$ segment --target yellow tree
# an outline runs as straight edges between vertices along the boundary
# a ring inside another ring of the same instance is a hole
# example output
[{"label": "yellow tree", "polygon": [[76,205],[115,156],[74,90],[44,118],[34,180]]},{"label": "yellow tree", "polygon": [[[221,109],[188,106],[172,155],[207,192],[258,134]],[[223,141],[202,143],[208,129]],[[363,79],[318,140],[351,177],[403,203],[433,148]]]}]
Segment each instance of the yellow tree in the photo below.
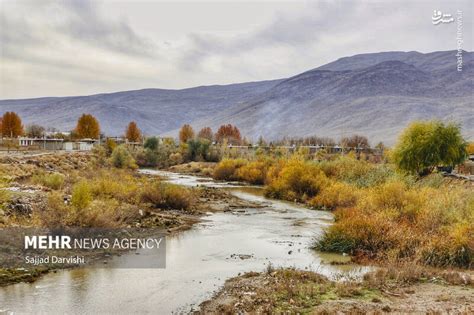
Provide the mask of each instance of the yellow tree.
[{"label": "yellow tree", "polygon": [[179,133],[179,138],[181,142],[185,143],[189,140],[194,138],[194,131],[192,127],[188,124],[184,124],[186,125],[183,125]]},{"label": "yellow tree", "polygon": [[17,137],[23,134],[24,133],[22,123],[20,117],[14,112],[5,112],[1,120],[1,132],[3,136],[10,137],[12,138]]},{"label": "yellow tree", "polygon": [[469,144],[468,142],[467,151],[469,155],[474,155],[474,142],[470,142]]},{"label": "yellow tree", "polygon": [[142,136],[140,129],[137,126],[136,122],[134,121],[133,121],[129,123],[127,128],[126,131],[125,136],[129,142],[139,142]]},{"label": "yellow tree", "polygon": [[75,130],[79,138],[88,138],[95,139],[99,138],[100,131],[100,127],[99,123],[95,117],[90,114],[83,114],[79,119]]}]

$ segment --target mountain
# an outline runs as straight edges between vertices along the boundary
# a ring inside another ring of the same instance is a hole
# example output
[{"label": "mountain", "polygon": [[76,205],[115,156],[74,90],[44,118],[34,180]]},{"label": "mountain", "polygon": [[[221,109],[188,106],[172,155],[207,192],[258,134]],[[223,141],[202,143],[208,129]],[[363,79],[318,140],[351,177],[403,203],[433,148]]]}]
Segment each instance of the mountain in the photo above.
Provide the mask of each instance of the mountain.
[{"label": "mountain", "polygon": [[0,100],[0,113],[7,111],[15,111],[20,115],[26,124],[36,123],[46,127],[52,127],[62,130],[69,130],[75,127],[78,117],[83,113],[90,113],[97,117],[105,134],[112,135],[121,135],[130,121],[135,120],[146,135],[161,134],[179,127],[184,123],[193,121],[199,118],[212,115],[216,112],[224,110],[243,102],[248,101],[277,84],[279,80],[267,81],[225,85],[205,86],[179,90],[155,89],[147,89],[85,96],[69,97],[54,97],[14,100]]},{"label": "mountain", "polygon": [[464,135],[469,138],[474,138],[474,83],[474,52],[463,52],[463,71],[457,72],[455,51],[424,54],[413,52],[395,52],[359,55],[343,58],[331,63],[284,80],[250,101],[223,111],[215,115],[199,120],[194,123],[198,128],[205,125],[216,126],[221,122],[232,121],[255,138],[259,136],[279,138],[286,136],[307,136],[311,135],[328,136],[336,138],[353,133],[360,133],[368,136],[372,143],[383,141],[393,145],[400,131],[413,120],[437,118],[461,123]]},{"label": "mountain", "polygon": [[122,134],[125,127],[130,120],[135,120],[146,134],[176,135],[179,127],[185,123],[190,123],[197,129],[210,125],[214,130],[223,123],[231,123],[237,125],[245,136],[255,139],[261,135],[267,139],[273,139],[285,136],[302,136],[317,135],[337,138],[354,133],[364,134],[373,142],[382,141],[392,145],[398,134],[411,120],[438,118],[462,123],[464,135],[474,139],[474,102],[473,98],[474,84],[474,53],[463,51],[463,68],[460,73],[456,68],[456,50],[423,54],[418,52],[388,52],[365,54],[342,58],[322,66],[285,79],[218,86],[205,86],[180,90],[149,89],[87,96],[46,98],[18,100],[0,100],[0,113],[9,110],[17,111],[27,123],[36,123],[61,129],[71,129],[80,114],[87,112],[97,116],[105,133],[113,135]]}]

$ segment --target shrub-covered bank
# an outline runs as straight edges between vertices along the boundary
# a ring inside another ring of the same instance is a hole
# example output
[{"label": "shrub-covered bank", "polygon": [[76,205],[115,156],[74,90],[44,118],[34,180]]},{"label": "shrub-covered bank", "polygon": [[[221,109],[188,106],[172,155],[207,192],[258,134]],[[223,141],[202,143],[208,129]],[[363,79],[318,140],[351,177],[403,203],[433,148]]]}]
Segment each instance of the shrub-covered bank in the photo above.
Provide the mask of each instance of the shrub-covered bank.
[{"label": "shrub-covered bank", "polygon": [[[134,170],[133,159],[129,160],[128,151],[107,156],[101,149],[91,153],[52,154],[33,156],[0,156],[0,228],[13,226],[54,228],[61,227],[104,227],[113,228],[117,227],[148,228],[158,228],[168,233],[189,228],[195,223],[200,221],[200,217],[210,211],[222,211],[231,207],[257,207],[254,203],[243,201],[222,190],[202,187],[198,188],[188,188],[167,183],[155,176],[142,175]],[[56,266],[17,270],[0,268],[0,287],[18,282],[32,282]],[[15,252],[20,252],[22,248],[13,248],[3,252],[8,258]],[[125,163],[114,164],[116,158],[122,161],[130,161]],[[21,260],[22,255],[13,255]],[[89,257],[93,259],[100,257]]]},{"label": "shrub-covered bank", "polygon": [[468,268],[472,268],[474,263],[474,197],[472,184],[462,185],[448,185],[440,174],[433,174],[422,178],[398,172],[391,163],[372,163],[349,156],[342,156],[329,160],[307,160],[302,156],[297,154],[289,159],[262,159],[251,161],[240,159],[224,159],[214,168],[214,178],[219,179],[245,181],[254,184],[265,183],[265,194],[270,197],[305,203],[313,208],[334,211],[336,220],[315,246],[318,250],[350,253],[360,259],[366,258],[383,261],[414,261],[421,264],[444,267],[448,266]]}]

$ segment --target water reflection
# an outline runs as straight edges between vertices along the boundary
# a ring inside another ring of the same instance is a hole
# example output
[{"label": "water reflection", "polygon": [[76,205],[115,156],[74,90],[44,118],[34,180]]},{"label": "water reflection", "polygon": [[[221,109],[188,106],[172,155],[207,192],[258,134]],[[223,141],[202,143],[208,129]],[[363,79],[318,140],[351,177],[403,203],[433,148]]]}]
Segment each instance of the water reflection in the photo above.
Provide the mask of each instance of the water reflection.
[{"label": "water reflection", "polygon": [[[327,212],[308,210],[295,204],[264,198],[260,188],[252,187],[240,187],[234,183],[217,183],[210,180],[161,172],[147,171],[162,176],[167,176],[171,182],[190,186],[205,185],[215,187],[227,187],[234,194],[242,198],[266,203],[264,208],[248,208],[233,212],[209,214],[206,219],[189,230],[167,238],[166,269],[84,269],[66,270],[49,274],[33,284],[17,284],[0,289],[0,309],[24,313],[112,313],[116,314],[188,312],[208,297],[224,283],[225,279],[247,271],[263,271],[270,262],[274,266],[294,267],[319,272],[331,278],[354,277],[366,272],[368,268],[352,265],[332,265],[333,261],[346,262],[350,258],[339,255],[314,252],[311,247],[314,240],[333,219],[331,214]],[[127,259],[138,259],[135,254],[125,255]]]}]

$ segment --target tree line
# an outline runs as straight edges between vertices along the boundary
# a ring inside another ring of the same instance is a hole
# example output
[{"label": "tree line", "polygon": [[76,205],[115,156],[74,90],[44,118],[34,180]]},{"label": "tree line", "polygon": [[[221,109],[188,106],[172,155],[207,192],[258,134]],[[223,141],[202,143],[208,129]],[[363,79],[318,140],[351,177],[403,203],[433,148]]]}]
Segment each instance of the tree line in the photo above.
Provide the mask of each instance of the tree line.
[{"label": "tree line", "polygon": [[[454,123],[444,123],[438,120],[414,122],[403,131],[397,144],[393,149],[391,153],[393,161],[402,169],[408,172],[420,174],[430,173],[434,167],[441,165],[453,166],[463,162],[469,154],[473,154],[473,144],[468,146],[468,142],[461,136],[461,127]],[[215,134],[210,127],[204,127],[196,134],[191,125],[184,123],[179,132],[179,141],[187,146],[188,154],[192,160],[196,156],[204,156],[213,142],[235,145],[247,145],[248,141],[242,137],[240,130],[232,124],[221,125]],[[14,138],[25,135],[38,138],[44,136],[45,129],[38,125],[30,125],[25,129],[18,114],[14,112],[5,112],[0,118],[0,132],[3,137]],[[71,138],[76,139],[100,139],[100,123],[92,114],[82,114],[79,118],[75,128],[71,133]],[[317,145],[315,144],[330,146],[336,143],[330,138],[308,137],[304,138],[285,138],[279,142],[275,142],[276,145]],[[343,137],[339,143],[342,147],[365,148],[370,147],[368,139],[360,135],[354,135],[350,137]],[[141,142],[144,137],[136,122],[132,120],[125,129],[125,138],[131,142]],[[151,137],[146,145],[152,147],[157,138]],[[258,145],[266,145],[265,141],[261,136],[258,141]],[[384,149],[383,143],[379,143],[376,147]]]},{"label": "tree line", "polygon": [[248,144],[247,140],[242,138],[240,131],[235,125],[229,124],[221,125],[215,134],[210,127],[205,127],[200,130],[196,135],[193,128],[188,124],[184,124],[181,128],[179,132],[179,139],[181,143],[186,143],[190,140],[195,139],[204,139],[213,142],[221,143],[225,142],[229,144],[235,145],[239,145]]},{"label": "tree line", "polygon": [[[179,134],[179,138],[182,143],[186,143],[192,139],[205,139],[211,142],[215,141],[221,143],[225,141],[229,144],[237,145],[246,144],[247,140],[242,138],[240,131],[237,127],[230,124],[223,125],[219,127],[218,131],[214,134],[210,127],[204,127],[196,135],[193,129],[189,124],[184,124],[180,130]],[[14,112],[6,112],[0,118],[0,132],[3,137],[14,138],[25,135],[34,138],[42,138],[45,134],[45,128],[39,125],[35,124],[30,125],[25,128],[19,115]],[[100,124],[97,118],[90,114],[82,114],[79,118],[75,127],[71,132],[71,139],[97,139],[101,136],[100,131]],[[144,138],[143,134],[135,121],[131,121],[126,127],[124,135],[127,140],[131,142],[141,142]],[[56,136],[64,137],[57,132]]]},{"label": "tree line", "polygon": [[[34,138],[41,138],[45,136],[45,128],[36,124],[29,125],[25,128],[19,115],[14,112],[5,112],[0,118],[0,133],[2,137],[15,138],[26,135],[26,136]],[[88,138],[93,139],[98,139],[100,136],[100,125],[98,120],[92,114],[82,114],[79,118],[75,127],[71,132],[71,139],[84,139]],[[125,137],[131,142],[138,142],[142,140],[142,134],[135,121],[131,121],[128,125],[125,131]],[[56,136],[62,137],[64,136],[56,132]]]}]

